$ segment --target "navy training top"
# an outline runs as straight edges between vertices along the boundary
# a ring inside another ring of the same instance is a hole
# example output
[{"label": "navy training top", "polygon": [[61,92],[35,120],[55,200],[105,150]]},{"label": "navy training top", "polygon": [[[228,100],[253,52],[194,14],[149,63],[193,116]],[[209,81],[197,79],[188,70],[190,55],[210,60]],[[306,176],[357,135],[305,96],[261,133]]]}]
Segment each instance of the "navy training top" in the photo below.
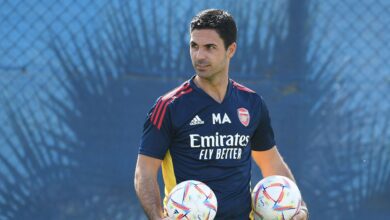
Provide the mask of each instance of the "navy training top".
[{"label": "navy training top", "polygon": [[160,97],[147,115],[139,150],[139,154],[145,155],[163,160],[162,165],[162,170],[165,187],[165,197],[176,184],[186,180],[198,180],[208,185],[216,195],[218,203],[218,211],[215,219],[249,219],[251,208],[250,182],[251,176],[251,150],[260,151],[271,149],[275,144],[274,135],[269,116],[268,110],[262,98],[252,90],[229,79],[227,92],[222,103],[217,102],[201,89],[196,86],[192,78],[177,88]]}]

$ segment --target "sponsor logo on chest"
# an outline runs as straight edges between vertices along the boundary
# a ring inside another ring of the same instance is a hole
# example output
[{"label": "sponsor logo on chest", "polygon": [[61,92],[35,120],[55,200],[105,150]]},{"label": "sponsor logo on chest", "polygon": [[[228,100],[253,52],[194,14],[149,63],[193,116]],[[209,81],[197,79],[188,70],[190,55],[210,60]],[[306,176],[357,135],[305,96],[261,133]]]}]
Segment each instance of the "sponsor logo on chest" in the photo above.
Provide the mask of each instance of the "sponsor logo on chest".
[{"label": "sponsor logo on chest", "polygon": [[[250,140],[250,136],[245,134],[240,134],[239,131],[240,130],[237,126],[237,130],[230,134],[220,134],[219,132],[213,133],[206,135],[202,135],[195,133],[189,134],[189,143],[191,148],[195,149],[199,149],[198,160],[210,160],[214,159],[218,160],[231,159],[240,160],[243,152],[243,151],[248,144]],[[232,124],[232,121],[227,113],[211,113],[211,121],[213,125]],[[249,111],[245,108],[237,108],[237,116],[241,124],[246,127],[250,124],[250,116]],[[207,124],[206,116],[195,115],[188,125],[193,126],[197,126]],[[233,121],[237,121],[237,118],[233,120]]]}]

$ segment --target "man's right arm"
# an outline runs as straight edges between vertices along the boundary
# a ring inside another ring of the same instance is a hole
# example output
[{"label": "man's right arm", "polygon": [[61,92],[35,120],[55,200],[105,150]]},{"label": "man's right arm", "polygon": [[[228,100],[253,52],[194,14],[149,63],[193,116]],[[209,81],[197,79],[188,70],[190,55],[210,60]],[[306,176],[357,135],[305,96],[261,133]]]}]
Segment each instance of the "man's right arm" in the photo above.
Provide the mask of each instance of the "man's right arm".
[{"label": "man's right arm", "polygon": [[162,161],[158,159],[151,157],[139,154],[138,157],[135,171],[135,175],[134,182],[135,190],[143,208],[148,218],[154,220],[163,218],[163,216],[159,186],[157,180],[157,173]]}]

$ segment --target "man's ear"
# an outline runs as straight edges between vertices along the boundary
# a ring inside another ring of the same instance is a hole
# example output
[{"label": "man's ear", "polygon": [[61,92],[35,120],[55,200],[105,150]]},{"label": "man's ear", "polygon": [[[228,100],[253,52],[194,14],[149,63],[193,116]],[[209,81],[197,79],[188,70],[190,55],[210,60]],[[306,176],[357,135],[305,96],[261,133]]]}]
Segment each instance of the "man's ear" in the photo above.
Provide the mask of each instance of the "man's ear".
[{"label": "man's ear", "polygon": [[232,58],[235,53],[237,45],[236,42],[233,42],[228,48],[227,50],[227,54],[228,58]]}]

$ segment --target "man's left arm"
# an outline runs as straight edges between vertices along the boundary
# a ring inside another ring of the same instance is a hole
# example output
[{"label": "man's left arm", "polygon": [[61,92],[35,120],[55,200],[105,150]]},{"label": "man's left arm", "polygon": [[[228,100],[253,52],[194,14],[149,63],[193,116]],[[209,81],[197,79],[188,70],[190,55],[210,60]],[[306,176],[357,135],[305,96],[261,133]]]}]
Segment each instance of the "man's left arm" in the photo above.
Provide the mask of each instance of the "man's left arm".
[{"label": "man's left arm", "polygon": [[[274,175],[278,175],[285,176],[289,178],[295,182],[293,175],[287,164],[285,163],[276,146],[273,146],[271,149],[263,151],[256,151],[252,150],[252,157],[260,169],[262,173],[263,177]],[[296,216],[294,216],[293,220],[304,220],[308,219],[308,213],[306,204],[302,201],[302,207]]]}]

